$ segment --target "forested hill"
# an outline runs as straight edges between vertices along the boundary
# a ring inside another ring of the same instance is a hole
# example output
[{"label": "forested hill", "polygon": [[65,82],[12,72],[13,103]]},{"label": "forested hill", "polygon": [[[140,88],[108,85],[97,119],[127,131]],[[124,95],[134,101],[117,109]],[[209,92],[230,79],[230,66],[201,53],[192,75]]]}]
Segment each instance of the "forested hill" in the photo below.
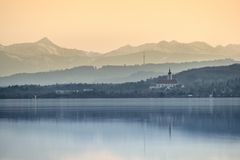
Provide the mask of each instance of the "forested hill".
[{"label": "forested hill", "polygon": [[178,81],[180,85],[176,87],[168,89],[166,88],[154,90],[150,90],[149,86],[153,85],[160,79],[166,78],[166,76],[160,76],[156,78],[149,79],[145,81],[132,82],[117,84],[87,84],[83,83],[73,84],[63,84],[43,86],[37,85],[30,85],[14,86],[4,87],[0,88],[0,98],[32,98],[35,96],[39,98],[119,98],[126,97],[130,98],[135,97],[135,98],[142,97],[187,97],[190,95],[193,97],[207,97],[211,94],[215,97],[240,97],[240,64],[235,64],[228,66],[212,67],[208,67],[196,69],[187,70],[179,73],[174,76]]},{"label": "forested hill", "polygon": [[228,66],[210,67],[206,67],[197,69],[193,69],[181,72],[177,74],[176,73],[176,78],[179,82],[184,84],[185,85],[197,83],[206,83],[219,82],[223,82],[232,79],[239,78],[240,76],[240,64],[235,64],[233,65]]}]

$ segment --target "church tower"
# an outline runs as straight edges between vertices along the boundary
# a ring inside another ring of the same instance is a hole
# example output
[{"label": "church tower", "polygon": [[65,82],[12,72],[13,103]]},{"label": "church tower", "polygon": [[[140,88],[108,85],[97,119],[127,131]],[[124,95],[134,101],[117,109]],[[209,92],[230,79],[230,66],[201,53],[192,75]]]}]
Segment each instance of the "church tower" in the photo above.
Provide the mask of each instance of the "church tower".
[{"label": "church tower", "polygon": [[169,69],[168,76],[168,80],[172,80],[172,74],[170,68]]}]

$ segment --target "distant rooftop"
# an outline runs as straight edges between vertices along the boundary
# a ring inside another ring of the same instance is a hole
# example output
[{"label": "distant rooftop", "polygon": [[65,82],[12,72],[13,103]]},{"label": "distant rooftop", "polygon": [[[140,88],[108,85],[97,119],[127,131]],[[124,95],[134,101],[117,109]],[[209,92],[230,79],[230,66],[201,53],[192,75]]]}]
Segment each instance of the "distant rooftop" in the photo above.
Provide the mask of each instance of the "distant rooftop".
[{"label": "distant rooftop", "polygon": [[171,79],[173,80],[159,80],[158,83],[161,84],[177,84],[178,83],[176,79]]}]

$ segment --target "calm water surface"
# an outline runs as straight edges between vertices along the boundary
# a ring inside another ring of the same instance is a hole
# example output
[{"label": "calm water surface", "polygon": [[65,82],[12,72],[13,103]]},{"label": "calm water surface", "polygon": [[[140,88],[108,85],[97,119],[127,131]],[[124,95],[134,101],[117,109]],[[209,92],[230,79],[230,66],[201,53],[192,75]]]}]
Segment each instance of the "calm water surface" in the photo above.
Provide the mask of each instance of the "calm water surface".
[{"label": "calm water surface", "polygon": [[240,98],[222,98],[216,99],[212,98],[200,99],[196,98],[184,99],[169,99],[164,99],[59,99],[15,100],[0,100],[0,160],[161,160],[240,160]]}]

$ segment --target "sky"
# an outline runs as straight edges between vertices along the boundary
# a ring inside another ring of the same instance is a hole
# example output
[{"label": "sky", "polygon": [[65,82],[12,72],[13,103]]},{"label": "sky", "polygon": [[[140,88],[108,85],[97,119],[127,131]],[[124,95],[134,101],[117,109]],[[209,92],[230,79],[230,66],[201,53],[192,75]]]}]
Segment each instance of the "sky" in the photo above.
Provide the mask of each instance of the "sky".
[{"label": "sky", "polygon": [[50,0],[0,0],[0,44],[7,45],[15,43],[36,41],[46,36],[55,43],[63,47],[80,49],[90,51],[106,52],[120,47],[124,45],[139,45],[145,43],[158,42],[162,40],[176,40],[180,42],[204,41],[212,45],[216,45],[220,44],[224,45],[232,43],[236,44],[240,42],[240,0]]}]

